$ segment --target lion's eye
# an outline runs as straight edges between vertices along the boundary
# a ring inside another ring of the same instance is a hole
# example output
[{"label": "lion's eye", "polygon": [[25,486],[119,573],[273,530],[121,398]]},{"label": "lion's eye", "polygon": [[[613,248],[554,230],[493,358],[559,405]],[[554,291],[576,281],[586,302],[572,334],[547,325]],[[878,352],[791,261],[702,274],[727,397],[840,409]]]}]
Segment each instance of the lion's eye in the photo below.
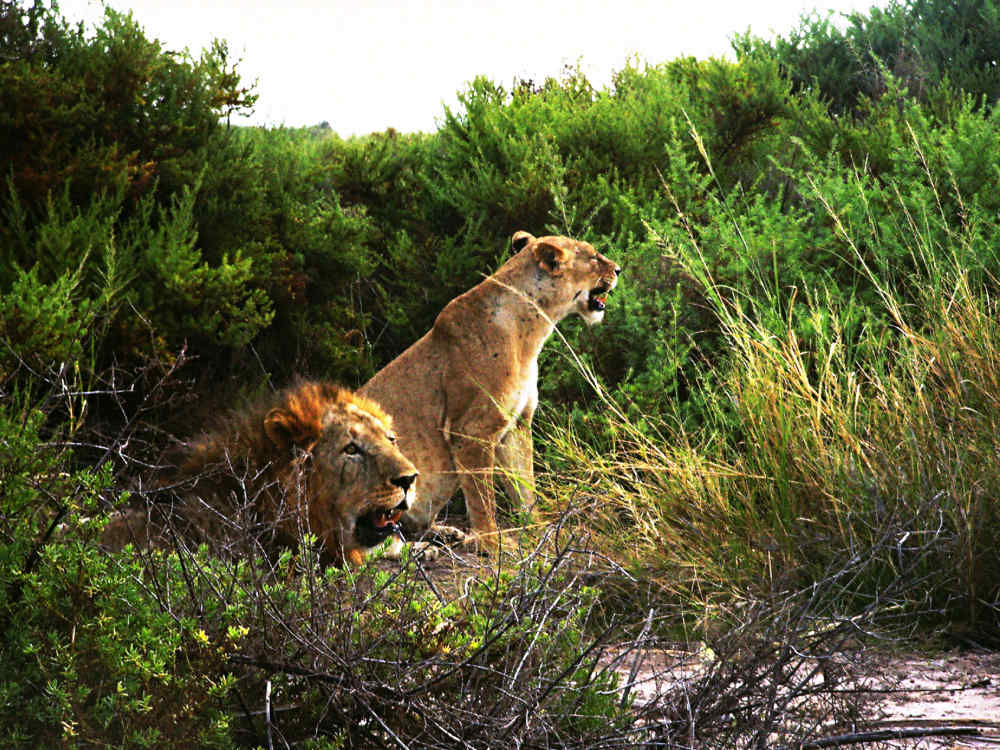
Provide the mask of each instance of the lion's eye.
[{"label": "lion's eye", "polygon": [[360,447],[353,441],[344,447],[343,452],[348,455],[357,455],[363,452]]},{"label": "lion's eye", "polygon": [[393,444],[397,442],[397,438],[395,435],[391,434],[387,436],[388,441]]}]

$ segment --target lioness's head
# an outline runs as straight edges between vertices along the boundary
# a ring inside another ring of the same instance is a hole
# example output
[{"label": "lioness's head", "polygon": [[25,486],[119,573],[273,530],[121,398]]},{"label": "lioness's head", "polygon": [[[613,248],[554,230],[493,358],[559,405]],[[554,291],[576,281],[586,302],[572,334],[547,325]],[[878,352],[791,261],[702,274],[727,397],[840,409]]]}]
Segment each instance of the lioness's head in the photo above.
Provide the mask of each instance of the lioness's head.
[{"label": "lioness's head", "polygon": [[296,483],[298,488],[286,487],[286,494],[304,499],[308,517],[310,530],[322,540],[326,556],[339,563],[343,559],[358,565],[364,551],[376,546],[398,530],[397,523],[407,506],[418,471],[396,446],[390,417],[374,402],[345,389],[325,383],[305,383],[286,392],[283,402],[268,411],[264,419],[264,430],[279,452],[294,455],[283,483]]},{"label": "lioness's head", "polygon": [[519,253],[530,254],[541,272],[547,274],[557,282],[554,286],[566,304],[572,305],[568,312],[578,314],[589,326],[598,323],[603,319],[607,295],[616,286],[621,269],[616,263],[596,251],[589,243],[562,236],[546,236],[537,238],[525,231],[517,231],[512,238],[512,249]]}]

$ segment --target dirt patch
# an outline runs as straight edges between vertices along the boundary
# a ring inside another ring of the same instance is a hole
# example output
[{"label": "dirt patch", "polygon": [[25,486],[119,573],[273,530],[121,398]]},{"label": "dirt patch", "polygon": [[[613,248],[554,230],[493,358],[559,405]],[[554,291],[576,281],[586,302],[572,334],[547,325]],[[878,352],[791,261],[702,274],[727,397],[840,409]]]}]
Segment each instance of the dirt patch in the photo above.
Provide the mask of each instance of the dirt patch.
[{"label": "dirt patch", "polygon": [[896,747],[963,748],[1000,747],[1000,652],[953,652],[931,655],[882,655],[875,660],[874,687],[885,691],[878,705],[878,714],[872,717],[872,726],[913,727],[934,727],[958,725],[979,727],[982,733],[979,738],[926,739],[919,745],[912,741]]},{"label": "dirt patch", "polygon": [[[865,656],[866,662],[848,688],[869,692],[868,710],[859,723],[857,731],[931,731],[960,726],[979,729],[979,735],[974,737],[956,737],[936,736],[873,740],[851,746],[916,749],[1000,748],[1000,652],[952,652],[931,655],[910,654]],[[629,653],[617,658],[613,655],[605,662],[619,673],[622,685],[632,692],[637,704],[642,705],[703,675],[712,653],[698,649],[697,643],[693,649],[651,649],[641,654]],[[857,664],[856,656],[845,660]]]}]

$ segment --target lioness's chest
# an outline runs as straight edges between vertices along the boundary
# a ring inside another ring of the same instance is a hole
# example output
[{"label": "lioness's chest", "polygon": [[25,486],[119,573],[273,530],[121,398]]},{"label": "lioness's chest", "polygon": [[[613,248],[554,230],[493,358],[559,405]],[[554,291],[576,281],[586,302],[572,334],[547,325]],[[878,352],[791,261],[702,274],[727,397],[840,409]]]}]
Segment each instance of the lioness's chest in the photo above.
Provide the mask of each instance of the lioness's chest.
[{"label": "lioness's chest", "polygon": [[538,372],[537,361],[533,361],[526,366],[512,385],[511,391],[505,400],[509,413],[508,429],[519,418],[530,419],[537,405],[538,399]]}]

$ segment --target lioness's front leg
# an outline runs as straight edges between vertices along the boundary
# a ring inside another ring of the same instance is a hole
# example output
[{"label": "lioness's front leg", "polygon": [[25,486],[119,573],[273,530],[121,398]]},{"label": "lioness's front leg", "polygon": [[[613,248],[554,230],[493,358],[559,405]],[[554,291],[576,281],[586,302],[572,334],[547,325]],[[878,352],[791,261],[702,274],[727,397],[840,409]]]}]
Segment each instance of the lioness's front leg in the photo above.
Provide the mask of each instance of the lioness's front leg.
[{"label": "lioness's front leg", "polygon": [[479,439],[469,436],[453,433],[451,439],[453,460],[458,471],[460,484],[464,496],[471,529],[465,544],[483,551],[495,549],[499,543],[498,532],[495,515],[495,495],[493,486],[494,438],[490,437]]},{"label": "lioness's front leg", "polygon": [[521,513],[529,519],[533,514],[534,500],[533,453],[530,421],[522,419],[518,421],[497,445],[495,452],[495,460],[499,480],[507,495]]}]

